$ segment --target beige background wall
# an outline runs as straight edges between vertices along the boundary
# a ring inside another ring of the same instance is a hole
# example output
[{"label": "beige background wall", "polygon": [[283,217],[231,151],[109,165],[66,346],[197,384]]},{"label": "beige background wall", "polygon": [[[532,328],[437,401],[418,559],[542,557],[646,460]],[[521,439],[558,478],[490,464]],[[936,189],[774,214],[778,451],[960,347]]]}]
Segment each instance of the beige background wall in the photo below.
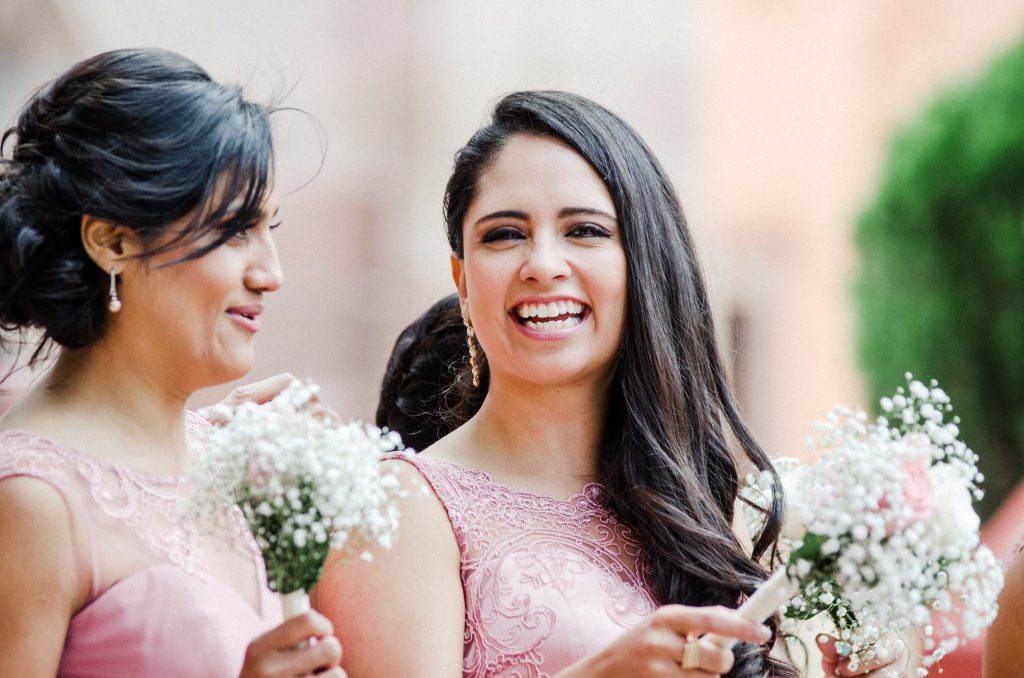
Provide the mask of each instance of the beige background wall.
[{"label": "beige background wall", "polygon": [[[620,113],[646,137],[676,182],[703,254],[724,339],[747,415],[766,446],[775,453],[799,453],[807,424],[837,402],[861,402],[849,289],[856,258],[849,239],[855,215],[873,187],[891,125],[914,114],[937,89],[969,75],[1024,33],[1024,2],[1005,0],[870,0],[842,3],[657,0],[639,3],[599,1],[341,0],[158,3],[134,0],[4,0],[0,36],[0,121],[8,125],[30,89],[78,59],[102,50],[129,45],[157,45],[185,52],[222,79],[244,82],[258,99],[288,91],[286,103],[310,114],[283,113],[278,118],[283,227],[278,233],[287,285],[269,301],[254,379],[285,370],[320,381],[327,400],[346,416],[372,417],[378,382],[393,340],[402,327],[449,288],[447,250],[441,231],[440,200],[453,153],[483,121],[490,105],[503,93],[520,88],[562,88],[588,95]],[[202,405],[223,395],[225,387],[196,395]],[[321,158],[319,135],[327,141],[323,167],[311,182]]]}]

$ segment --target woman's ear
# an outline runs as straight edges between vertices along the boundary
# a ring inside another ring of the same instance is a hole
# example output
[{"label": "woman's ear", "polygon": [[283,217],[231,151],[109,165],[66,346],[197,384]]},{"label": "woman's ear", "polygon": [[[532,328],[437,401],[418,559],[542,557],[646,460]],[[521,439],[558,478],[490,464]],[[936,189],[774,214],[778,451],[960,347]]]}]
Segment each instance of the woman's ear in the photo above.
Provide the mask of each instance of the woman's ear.
[{"label": "woman's ear", "polygon": [[450,256],[450,260],[452,277],[458,292],[462,316],[467,323],[471,323],[468,310],[468,306],[466,280],[464,262],[454,251]]},{"label": "woman's ear", "polygon": [[107,272],[116,267],[119,261],[136,256],[142,252],[142,243],[138,235],[128,227],[89,215],[83,215],[81,219],[80,232],[83,245],[88,255],[103,271]]}]

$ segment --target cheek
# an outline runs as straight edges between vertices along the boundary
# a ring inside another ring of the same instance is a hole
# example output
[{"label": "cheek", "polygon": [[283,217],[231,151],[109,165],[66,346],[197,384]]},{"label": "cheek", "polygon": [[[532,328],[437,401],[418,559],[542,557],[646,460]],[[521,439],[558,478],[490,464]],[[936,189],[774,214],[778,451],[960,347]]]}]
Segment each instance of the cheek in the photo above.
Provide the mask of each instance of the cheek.
[{"label": "cheek", "polygon": [[605,302],[614,306],[617,302],[625,312],[628,287],[627,264],[624,252],[619,250],[615,252],[608,252],[609,256],[602,258],[598,265],[591,269],[596,274],[595,281],[599,286]]},{"label": "cheek", "polygon": [[185,268],[184,264],[181,270],[161,281],[159,293],[162,298],[161,307],[166,310],[173,309],[175,314],[186,328],[198,328],[208,325],[210,320],[218,319],[232,288],[230,282],[223,272],[212,266],[206,265]]},{"label": "cheek", "polygon": [[466,295],[471,317],[480,319],[500,317],[504,316],[505,297],[508,286],[506,277],[497,262],[490,266],[487,262],[472,262],[478,265],[467,264],[466,275]]}]

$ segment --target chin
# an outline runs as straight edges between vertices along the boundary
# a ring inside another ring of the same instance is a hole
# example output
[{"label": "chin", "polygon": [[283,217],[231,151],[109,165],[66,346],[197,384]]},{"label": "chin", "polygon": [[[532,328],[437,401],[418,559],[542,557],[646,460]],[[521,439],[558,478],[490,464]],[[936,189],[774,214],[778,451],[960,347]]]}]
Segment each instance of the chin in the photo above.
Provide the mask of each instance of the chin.
[{"label": "chin", "polygon": [[254,356],[235,356],[234,359],[221,362],[210,371],[211,379],[214,380],[212,385],[217,385],[226,383],[240,379],[250,372],[254,364]]},{"label": "chin", "polygon": [[547,361],[532,361],[527,365],[523,365],[515,372],[519,378],[539,386],[550,387],[571,385],[609,374],[614,370],[614,360],[607,365],[595,365],[593,360],[564,358]]},{"label": "chin", "polygon": [[530,369],[525,369],[517,372],[518,376],[525,381],[538,386],[550,387],[570,384],[578,381],[585,376],[585,370],[574,369],[563,365],[553,365],[547,368],[534,367]]}]

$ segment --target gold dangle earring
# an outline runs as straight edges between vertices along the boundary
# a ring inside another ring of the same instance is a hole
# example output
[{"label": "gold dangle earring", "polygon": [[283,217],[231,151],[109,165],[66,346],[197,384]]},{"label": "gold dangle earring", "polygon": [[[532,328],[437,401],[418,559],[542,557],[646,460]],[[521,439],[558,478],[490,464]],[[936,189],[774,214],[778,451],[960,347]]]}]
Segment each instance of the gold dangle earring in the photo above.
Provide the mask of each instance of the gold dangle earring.
[{"label": "gold dangle earring", "polygon": [[475,340],[475,333],[473,328],[470,324],[466,323],[467,340],[470,356],[470,361],[472,373],[472,382],[474,387],[479,387],[480,383],[479,375],[478,352],[477,343]]},{"label": "gold dangle earring", "polygon": [[111,267],[110,272],[109,299],[108,308],[112,313],[116,313],[121,310],[122,304],[117,294],[116,283],[116,271]]}]

